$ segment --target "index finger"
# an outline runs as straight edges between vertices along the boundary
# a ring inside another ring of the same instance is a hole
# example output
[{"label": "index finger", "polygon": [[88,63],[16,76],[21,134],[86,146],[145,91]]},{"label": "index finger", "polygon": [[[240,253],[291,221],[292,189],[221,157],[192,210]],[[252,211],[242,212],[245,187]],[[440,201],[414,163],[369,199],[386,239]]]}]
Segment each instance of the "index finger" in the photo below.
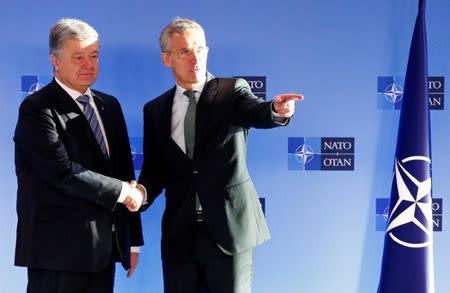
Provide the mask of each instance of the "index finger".
[{"label": "index finger", "polygon": [[303,95],[299,94],[283,94],[281,95],[280,96],[280,100],[279,100],[281,103],[285,103],[289,101],[302,100],[304,99]]}]

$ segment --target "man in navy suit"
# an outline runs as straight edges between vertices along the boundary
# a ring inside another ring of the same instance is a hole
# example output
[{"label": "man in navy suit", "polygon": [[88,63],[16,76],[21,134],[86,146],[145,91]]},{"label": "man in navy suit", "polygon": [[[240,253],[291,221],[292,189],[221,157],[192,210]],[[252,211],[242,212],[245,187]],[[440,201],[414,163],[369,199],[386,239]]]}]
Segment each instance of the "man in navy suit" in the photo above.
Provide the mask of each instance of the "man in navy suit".
[{"label": "man in navy suit", "polygon": [[126,125],[120,105],[115,97],[90,89],[98,76],[99,44],[97,32],[85,22],[75,19],[61,19],[52,28],[50,34],[50,56],[55,76],[52,82],[37,92],[25,98],[20,107],[18,120],[14,135],[16,172],[18,181],[17,202],[18,217],[15,265],[28,267],[28,293],[112,293],[114,284],[115,262],[120,261],[130,277],[138,264],[139,247],[143,245],[140,214],[136,213],[142,201],[142,194],[128,182],[134,179],[134,171]]},{"label": "man in navy suit", "polygon": [[208,49],[203,28],[197,22],[187,19],[176,18],[160,34],[161,55],[163,63],[173,71],[176,86],[145,105],[144,110],[144,164],[138,181],[147,189],[148,202],[144,206],[144,210],[165,189],[166,205],[162,222],[162,256],[165,293],[199,293],[202,287],[206,287],[209,293],[226,293],[251,292],[252,258],[253,248],[271,237],[259,203],[258,196],[247,169],[246,162],[248,127],[269,128],[287,124],[294,111],[294,101],[302,99],[302,95],[286,94],[276,96],[273,101],[267,102],[254,95],[245,79],[216,78],[206,71]]}]

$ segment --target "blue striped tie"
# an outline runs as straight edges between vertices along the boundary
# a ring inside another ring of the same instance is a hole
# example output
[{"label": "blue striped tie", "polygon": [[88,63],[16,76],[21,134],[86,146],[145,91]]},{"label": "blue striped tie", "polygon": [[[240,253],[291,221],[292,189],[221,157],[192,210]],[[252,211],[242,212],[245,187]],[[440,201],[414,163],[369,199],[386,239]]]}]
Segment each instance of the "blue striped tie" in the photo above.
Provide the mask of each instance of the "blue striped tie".
[{"label": "blue striped tie", "polygon": [[77,98],[78,103],[79,101],[83,107],[85,116],[89,123],[95,137],[105,157],[108,157],[107,149],[97,116],[95,112],[93,107],[89,104],[90,99],[90,95],[82,95]]}]

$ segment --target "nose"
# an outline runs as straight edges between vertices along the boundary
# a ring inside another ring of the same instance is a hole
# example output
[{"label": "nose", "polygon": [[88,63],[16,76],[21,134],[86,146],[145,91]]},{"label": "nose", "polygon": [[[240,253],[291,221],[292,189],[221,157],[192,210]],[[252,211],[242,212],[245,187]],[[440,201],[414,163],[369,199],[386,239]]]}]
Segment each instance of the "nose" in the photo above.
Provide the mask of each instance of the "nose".
[{"label": "nose", "polygon": [[85,58],[83,65],[83,67],[89,68],[93,67],[93,66],[95,62],[96,61],[92,58],[88,57],[89,58]]},{"label": "nose", "polygon": [[193,63],[197,63],[200,57],[200,54],[195,51],[197,50],[193,50],[191,56],[191,62]]},{"label": "nose", "polygon": [[85,68],[91,68],[92,66],[92,62],[88,59],[87,59],[83,62],[82,67]]}]

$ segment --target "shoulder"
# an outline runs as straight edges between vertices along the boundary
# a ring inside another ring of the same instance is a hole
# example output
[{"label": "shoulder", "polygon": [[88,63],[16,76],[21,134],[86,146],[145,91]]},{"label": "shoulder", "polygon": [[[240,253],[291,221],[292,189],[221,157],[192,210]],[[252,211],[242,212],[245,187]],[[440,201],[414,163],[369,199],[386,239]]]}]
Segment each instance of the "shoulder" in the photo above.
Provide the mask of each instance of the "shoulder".
[{"label": "shoulder", "polygon": [[213,82],[215,81],[219,90],[229,89],[232,90],[232,89],[235,91],[241,89],[246,89],[250,90],[250,87],[248,83],[245,79],[241,78],[216,78],[212,80],[209,82]]},{"label": "shoulder", "polygon": [[173,98],[173,97],[175,93],[176,87],[173,87],[159,96],[151,100],[144,105],[144,111],[148,111],[152,109],[152,108],[156,108],[161,107],[166,104],[169,100],[169,99]]},{"label": "shoulder", "polygon": [[97,90],[91,89],[93,95],[101,99],[103,102],[108,103],[119,104],[119,103],[118,99],[114,96],[111,95]]},{"label": "shoulder", "polygon": [[52,102],[55,96],[57,96],[57,89],[56,89],[54,84],[53,83],[49,83],[49,84],[37,91],[25,97],[20,106],[21,109],[25,107],[28,108],[41,109],[50,108],[53,103],[54,102]]}]

